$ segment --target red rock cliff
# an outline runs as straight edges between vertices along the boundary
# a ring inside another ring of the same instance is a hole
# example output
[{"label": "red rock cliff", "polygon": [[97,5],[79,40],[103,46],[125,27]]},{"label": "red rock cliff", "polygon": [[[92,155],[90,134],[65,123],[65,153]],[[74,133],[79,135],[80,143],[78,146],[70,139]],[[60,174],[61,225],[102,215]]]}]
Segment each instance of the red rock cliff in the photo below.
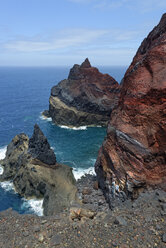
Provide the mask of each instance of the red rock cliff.
[{"label": "red rock cliff", "polygon": [[[144,185],[161,186],[166,190],[166,14],[164,14],[161,19],[160,23],[152,30],[146,39],[144,39],[124,77],[122,85],[118,107],[114,109],[111,115],[111,119],[107,131],[107,136],[99,152],[98,158],[96,162],[95,167],[101,187],[105,190],[107,198],[110,199],[113,191],[118,194],[119,191],[134,192],[136,188],[140,187]],[[111,187],[111,185],[117,185],[117,187]]]},{"label": "red rock cliff", "polygon": [[63,80],[57,85],[52,88],[51,93],[49,109],[49,114],[52,118],[55,123],[59,125],[79,126],[84,125],[107,125],[112,109],[117,105],[120,89],[118,82],[113,78],[107,74],[100,73],[98,69],[92,66],[87,58],[81,65],[74,65],[69,74],[68,79]]}]

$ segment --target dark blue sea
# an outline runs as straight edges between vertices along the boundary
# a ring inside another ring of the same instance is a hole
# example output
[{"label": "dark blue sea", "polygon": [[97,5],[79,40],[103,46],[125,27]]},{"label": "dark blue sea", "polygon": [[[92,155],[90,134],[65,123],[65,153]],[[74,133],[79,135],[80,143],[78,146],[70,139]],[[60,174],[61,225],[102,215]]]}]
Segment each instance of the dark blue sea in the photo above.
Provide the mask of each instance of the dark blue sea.
[{"label": "dark blue sea", "polygon": [[[50,119],[43,119],[41,113],[43,110],[48,109],[48,105],[51,87],[57,84],[61,80],[67,78],[69,71],[69,67],[0,67],[0,159],[4,157],[6,149],[6,147],[15,135],[23,132],[31,136],[33,131],[33,127],[35,123],[38,123],[45,135],[46,135],[51,146],[54,149],[58,162],[64,163],[74,168],[75,177],[78,178],[86,172],[93,172],[93,168],[99,148],[106,134],[106,129],[99,127],[83,127],[74,130],[54,125]],[[22,214],[25,213],[35,213],[41,216],[42,212],[41,206],[43,202],[34,200],[28,201],[22,198],[14,192],[11,182],[4,182],[0,184],[0,211],[4,210],[8,208],[12,208]],[[104,73],[107,73],[114,77],[119,83],[125,73],[126,67],[100,67],[99,70]]]}]

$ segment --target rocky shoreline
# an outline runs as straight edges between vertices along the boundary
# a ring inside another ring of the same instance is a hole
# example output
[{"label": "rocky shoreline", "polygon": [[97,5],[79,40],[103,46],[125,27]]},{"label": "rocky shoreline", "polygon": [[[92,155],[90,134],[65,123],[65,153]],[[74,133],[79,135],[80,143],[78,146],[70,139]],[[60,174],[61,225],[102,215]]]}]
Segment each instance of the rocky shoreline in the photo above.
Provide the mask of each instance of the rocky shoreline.
[{"label": "rocky shoreline", "polygon": [[165,120],[166,94],[166,83],[165,79],[166,71],[166,14],[164,14],[160,22],[152,31],[142,43],[124,77],[121,86],[109,75],[100,73],[97,68],[91,67],[88,58],[80,65],[74,65],[70,71],[68,79],[62,81],[56,86],[52,88],[51,93],[49,111],[45,111],[44,115],[52,117],[54,123],[61,125],[77,126],[90,125],[106,125],[108,120],[107,135],[100,149],[95,165],[96,175],[86,175],[76,182],[70,167],[57,162],[56,157],[47,140],[47,139],[36,123],[31,139],[25,134],[16,135],[8,146],[6,156],[1,162],[4,170],[0,180],[12,180],[16,190],[21,196],[28,197],[44,198],[43,205],[45,216],[41,217],[30,215],[20,215],[10,209],[0,213],[0,247],[27,248],[43,247],[76,248],[80,247],[111,248],[151,247],[162,248],[166,247],[166,124]]},{"label": "rocky shoreline", "polygon": [[[134,201],[128,200],[119,205],[118,203],[112,211],[106,206],[100,190],[94,189],[95,178],[89,175],[87,175],[77,182],[78,187],[82,194],[85,201],[85,206],[91,204],[96,209],[97,196],[102,200],[97,202],[99,207],[93,218],[81,217],[78,214],[74,219],[70,218],[71,214],[68,210],[53,216],[46,216],[40,217],[32,215],[20,215],[10,209],[2,212],[0,212],[0,247],[11,248],[17,247],[34,248],[40,247],[41,248],[65,248],[63,247],[73,248],[84,247],[89,248],[93,247],[100,248],[111,248],[115,247],[120,248],[131,248],[135,247],[140,248],[155,248],[164,248],[166,244],[166,224],[165,220],[166,212],[166,193],[159,190],[148,191],[141,193],[137,200]],[[88,196],[89,202],[86,201],[88,199],[84,196]],[[89,187],[90,184],[94,186]]]}]

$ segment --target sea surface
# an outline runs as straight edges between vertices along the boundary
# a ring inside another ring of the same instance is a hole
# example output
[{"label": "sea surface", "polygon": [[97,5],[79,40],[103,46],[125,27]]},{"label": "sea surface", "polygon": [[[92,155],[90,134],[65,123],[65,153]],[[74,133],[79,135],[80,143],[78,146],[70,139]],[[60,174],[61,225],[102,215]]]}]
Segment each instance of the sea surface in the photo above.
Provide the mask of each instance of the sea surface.
[{"label": "sea surface", "polygon": [[[48,109],[48,105],[51,87],[57,84],[61,80],[67,78],[70,67],[0,67],[0,159],[4,158],[7,146],[15,135],[23,132],[30,136],[32,135],[34,123],[37,123],[45,134],[52,148],[54,149],[58,162],[67,164],[73,168],[74,174],[77,179],[87,172],[94,173],[94,165],[98,151],[106,134],[106,129],[99,127],[83,127],[71,129],[64,126],[57,126],[52,123],[51,118],[44,119],[41,114],[42,111]],[[42,215],[42,200],[33,200],[27,201],[14,192],[13,186],[11,182],[0,183],[0,211],[11,208],[22,214],[35,213],[33,214]],[[126,70],[126,67],[98,67],[101,72],[110,74],[112,76],[120,83]],[[4,171],[0,166],[0,174]]]}]

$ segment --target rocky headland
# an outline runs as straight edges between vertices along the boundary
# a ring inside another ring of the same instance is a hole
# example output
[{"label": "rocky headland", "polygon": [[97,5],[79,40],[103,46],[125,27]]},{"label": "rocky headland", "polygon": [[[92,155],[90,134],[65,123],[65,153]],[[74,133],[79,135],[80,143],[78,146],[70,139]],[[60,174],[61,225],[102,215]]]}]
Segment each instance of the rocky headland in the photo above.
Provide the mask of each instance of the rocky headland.
[{"label": "rocky headland", "polygon": [[54,122],[59,125],[77,126],[86,125],[105,125],[109,119],[107,130],[107,135],[100,149],[95,166],[97,176],[87,175],[76,182],[72,173],[72,168],[58,163],[56,157],[44,135],[37,124],[34,128],[34,132],[30,140],[26,134],[16,135],[8,146],[5,159],[1,161],[4,171],[0,178],[0,180],[12,180],[16,191],[22,196],[29,198],[33,197],[44,198],[43,207],[45,216],[41,217],[30,215],[20,215],[10,209],[0,213],[0,247],[27,248],[45,247],[74,248],[82,247],[109,248],[115,247],[120,248],[141,247],[164,248],[166,243],[166,138],[166,15],[164,13],[160,22],[150,33],[140,46],[120,85],[108,75],[101,74],[96,68],[92,67],[87,58],[81,66],[75,64],[70,72],[67,80],[63,80],[56,86],[52,88],[49,111],[43,112],[47,116],[51,116]]},{"label": "rocky headland", "polygon": [[34,132],[30,140],[27,135],[22,133],[23,134],[16,135],[8,146],[5,159],[1,161],[4,171],[0,178],[1,181],[12,180],[16,191],[22,196],[26,198],[44,198],[43,205],[44,215],[52,215],[63,211],[65,208],[70,207],[73,202],[78,202],[77,193],[76,182],[72,172],[72,168],[66,165],[60,164],[56,162],[56,157],[47,140],[43,133],[40,129],[37,123],[34,127]]},{"label": "rocky headland", "polygon": [[100,73],[98,69],[92,66],[87,58],[81,65],[75,64],[71,70],[69,74],[68,79],[63,80],[51,89],[51,95],[49,101],[49,111],[44,111],[43,114],[48,117],[52,117],[53,122],[58,125],[75,126],[77,127],[87,125],[91,126],[96,125],[106,126],[108,122],[112,109],[117,105],[120,87],[117,81],[113,78],[107,74]]},{"label": "rocky headland", "polygon": [[119,195],[122,199],[129,196],[135,198],[142,189],[150,187],[159,187],[166,190],[166,14],[164,14],[159,23],[144,40],[138,50],[122,81],[121,90],[118,104],[113,111],[107,129],[107,136],[103,143],[98,155],[95,168],[100,186],[105,193],[105,195],[111,206],[113,205],[114,197]]}]

